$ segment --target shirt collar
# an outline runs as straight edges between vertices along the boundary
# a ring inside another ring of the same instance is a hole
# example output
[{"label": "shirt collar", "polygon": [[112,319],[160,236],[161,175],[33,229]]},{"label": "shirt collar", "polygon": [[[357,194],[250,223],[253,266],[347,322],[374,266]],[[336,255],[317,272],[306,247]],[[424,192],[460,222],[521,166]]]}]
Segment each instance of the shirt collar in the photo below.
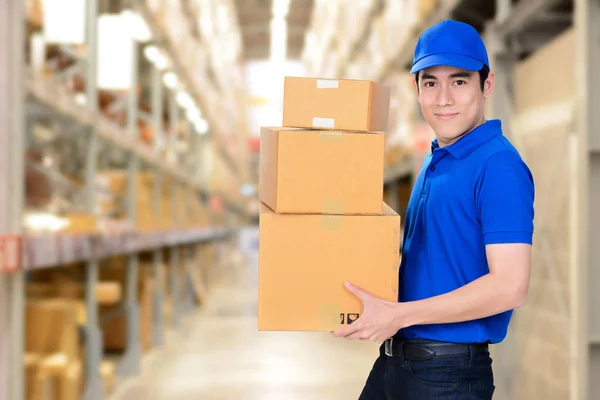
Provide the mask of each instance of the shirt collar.
[{"label": "shirt collar", "polygon": [[[480,125],[454,143],[444,148],[454,157],[458,159],[462,159],[464,158],[475,150],[491,140],[495,137],[502,134],[501,121],[497,119],[489,120]],[[431,150],[432,152],[439,147],[437,139],[432,141]]]}]

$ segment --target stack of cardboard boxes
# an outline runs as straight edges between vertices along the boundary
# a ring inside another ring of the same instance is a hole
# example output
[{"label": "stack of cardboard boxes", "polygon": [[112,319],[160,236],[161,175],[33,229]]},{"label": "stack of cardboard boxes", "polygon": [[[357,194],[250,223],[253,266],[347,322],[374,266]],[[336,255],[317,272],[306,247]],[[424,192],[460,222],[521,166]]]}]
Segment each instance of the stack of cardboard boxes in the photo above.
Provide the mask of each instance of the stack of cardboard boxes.
[{"label": "stack of cardboard boxes", "polygon": [[362,311],[362,303],[344,287],[344,282],[349,281],[380,298],[392,301],[397,299],[397,278],[399,262],[400,217],[383,202],[384,158],[384,132],[387,128],[390,95],[388,88],[369,81],[285,77],[282,128],[261,128],[259,194],[261,201],[260,223],[258,323],[258,330],[331,331],[356,320]]}]

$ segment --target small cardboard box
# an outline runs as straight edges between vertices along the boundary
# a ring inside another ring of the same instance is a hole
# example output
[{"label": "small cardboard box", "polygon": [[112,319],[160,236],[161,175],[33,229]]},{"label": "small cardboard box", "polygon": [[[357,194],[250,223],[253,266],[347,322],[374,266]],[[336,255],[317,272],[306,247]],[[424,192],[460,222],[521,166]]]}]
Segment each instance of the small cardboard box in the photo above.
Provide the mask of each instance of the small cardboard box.
[{"label": "small cardboard box", "polygon": [[390,301],[397,301],[400,233],[400,217],[384,203],[384,214],[379,216],[311,215],[277,214],[262,203],[261,208],[259,233],[258,330],[293,331],[333,331],[358,318],[362,311],[362,302],[345,288],[344,282],[349,281],[377,297]]},{"label": "small cardboard box", "polygon": [[390,100],[390,89],[386,86],[371,81],[361,80],[338,80],[296,77],[284,77],[283,126],[288,127],[296,127],[358,131],[379,132],[388,131],[388,124]]},{"label": "small cardboard box", "polygon": [[337,131],[323,131],[287,128],[265,128],[261,128],[261,136],[259,176],[259,196],[262,202],[278,213],[335,214],[382,214],[384,175],[384,135],[373,133],[344,133]]}]

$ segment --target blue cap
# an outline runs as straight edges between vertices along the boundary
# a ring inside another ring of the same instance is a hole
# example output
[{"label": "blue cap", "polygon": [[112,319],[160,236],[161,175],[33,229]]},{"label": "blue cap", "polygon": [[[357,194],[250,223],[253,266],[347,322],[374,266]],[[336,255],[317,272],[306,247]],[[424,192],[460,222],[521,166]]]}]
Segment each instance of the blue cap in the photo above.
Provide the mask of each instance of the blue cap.
[{"label": "blue cap", "polygon": [[423,32],[418,41],[415,49],[411,73],[415,73],[424,69],[436,66],[451,66],[471,71],[478,71],[485,65],[489,67],[489,61],[485,45],[480,35],[471,25],[453,20],[445,20],[429,28]]}]

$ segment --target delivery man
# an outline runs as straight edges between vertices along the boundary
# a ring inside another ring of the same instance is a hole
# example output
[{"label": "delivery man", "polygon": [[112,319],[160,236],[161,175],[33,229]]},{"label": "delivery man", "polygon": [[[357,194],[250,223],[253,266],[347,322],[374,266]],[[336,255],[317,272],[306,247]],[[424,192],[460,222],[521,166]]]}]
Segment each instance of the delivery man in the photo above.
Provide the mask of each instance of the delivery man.
[{"label": "delivery man", "polygon": [[416,45],[411,73],[415,74],[414,88],[424,117],[436,136],[418,174],[407,209],[399,278],[398,302],[387,302],[370,295],[367,288],[361,289],[346,282],[346,287],[363,302],[363,312],[355,322],[334,332],[334,336],[382,343],[379,353],[359,400],[491,399],[495,388],[488,344],[500,343],[505,337],[513,309],[523,306],[526,302],[530,276],[534,210],[534,185],[532,175],[516,149],[503,134],[500,120],[485,120],[484,104],[492,95],[495,83],[484,44],[476,29],[466,24],[447,19],[424,32]]}]

